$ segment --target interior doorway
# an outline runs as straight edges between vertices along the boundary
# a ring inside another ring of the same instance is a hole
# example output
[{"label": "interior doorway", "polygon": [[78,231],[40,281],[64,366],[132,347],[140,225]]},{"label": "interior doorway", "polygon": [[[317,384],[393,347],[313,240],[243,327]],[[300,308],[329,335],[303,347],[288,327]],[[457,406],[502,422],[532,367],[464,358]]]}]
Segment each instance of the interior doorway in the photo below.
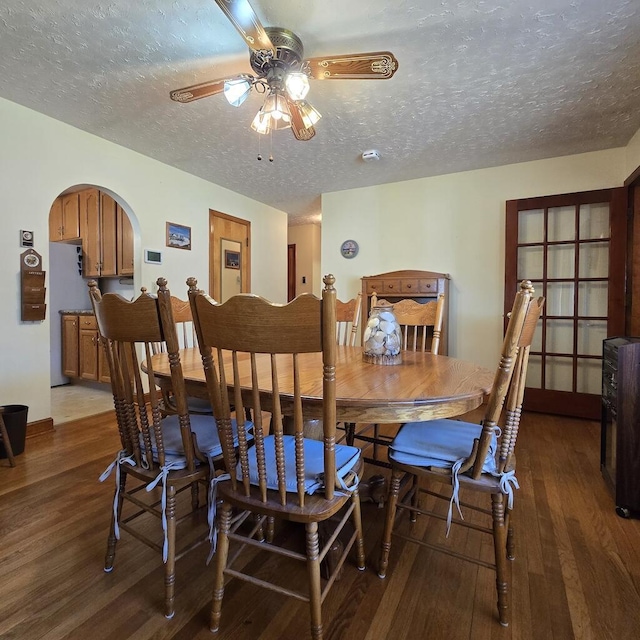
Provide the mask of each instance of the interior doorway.
[{"label": "interior doorway", "polygon": [[113,398],[110,385],[103,376],[107,364],[101,358],[95,323],[91,322],[91,305],[88,286],[89,280],[96,279],[102,292],[115,292],[128,299],[134,297],[135,244],[139,233],[134,216],[126,210],[122,199],[108,189],[99,186],[82,184],[68,187],[54,200],[48,213],[49,223],[49,303],[48,310],[50,321],[49,349],[51,417],[55,426],[77,419],[113,410]]},{"label": "interior doorway", "polygon": [[216,211],[210,209],[209,246],[209,293],[216,301],[223,302],[237,293],[250,292],[251,288],[251,222]]},{"label": "interior doorway", "polygon": [[296,295],[296,283],[297,279],[296,272],[296,244],[288,244],[287,261],[287,300],[288,302],[294,299]]},{"label": "interior doorway", "polygon": [[508,201],[506,219],[505,294],[505,316],[520,280],[531,280],[537,294],[545,296],[547,302],[531,349],[524,409],[597,420],[601,411],[602,345],[603,338],[625,334],[625,272],[627,223],[626,188],[614,188],[602,190]]}]

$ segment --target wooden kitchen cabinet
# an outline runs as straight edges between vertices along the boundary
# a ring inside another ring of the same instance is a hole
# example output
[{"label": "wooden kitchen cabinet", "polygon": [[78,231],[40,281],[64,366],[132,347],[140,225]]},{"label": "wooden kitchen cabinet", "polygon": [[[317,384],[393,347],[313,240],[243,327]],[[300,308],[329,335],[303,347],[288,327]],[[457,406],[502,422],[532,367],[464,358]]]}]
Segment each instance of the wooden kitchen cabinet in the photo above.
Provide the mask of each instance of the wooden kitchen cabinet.
[{"label": "wooden kitchen cabinet", "polygon": [[134,239],[132,226],[128,216],[120,205],[116,205],[117,209],[117,274],[123,276],[132,276],[134,273]]},{"label": "wooden kitchen cabinet", "polygon": [[91,188],[57,197],[50,210],[49,221],[50,241],[81,240],[83,256],[82,276],[88,278],[132,276],[134,271],[134,242],[132,225],[127,215],[111,196],[95,188]]},{"label": "wooden kitchen cabinet", "polygon": [[62,315],[63,341],[62,347],[63,373],[69,377],[110,383],[110,379],[104,350],[100,344],[95,316],[91,315]]},{"label": "wooden kitchen cabinet", "polygon": [[117,275],[116,204],[112,197],[96,189],[87,189],[79,193],[80,219],[80,233],[82,238],[83,256],[83,277],[105,277]]},{"label": "wooden kitchen cabinet", "polygon": [[103,382],[110,382],[105,353],[100,343],[97,327],[97,322],[95,316],[89,315],[84,315],[79,317],[79,377],[88,380],[95,380]]},{"label": "wooden kitchen cabinet", "polygon": [[100,204],[99,191],[96,189],[90,189],[80,192],[80,229],[82,240],[83,262],[83,277],[99,277],[101,273],[100,268],[101,257],[99,227],[99,210]]},{"label": "wooden kitchen cabinet", "polygon": [[57,198],[52,205],[49,216],[49,237],[50,241],[55,241],[78,240],[80,237],[80,221],[79,194],[77,193],[66,194]]},{"label": "wooden kitchen cabinet", "polygon": [[101,265],[101,276],[112,276],[117,275],[117,242],[116,238],[117,220],[117,205],[115,201],[112,197],[105,193],[100,192],[100,227]]},{"label": "wooden kitchen cabinet", "polygon": [[79,377],[88,380],[98,380],[98,336],[95,317],[90,316],[80,316],[79,339]]},{"label": "wooden kitchen cabinet", "polygon": [[62,369],[63,375],[73,378],[79,376],[79,333],[78,316],[74,315],[62,315]]}]

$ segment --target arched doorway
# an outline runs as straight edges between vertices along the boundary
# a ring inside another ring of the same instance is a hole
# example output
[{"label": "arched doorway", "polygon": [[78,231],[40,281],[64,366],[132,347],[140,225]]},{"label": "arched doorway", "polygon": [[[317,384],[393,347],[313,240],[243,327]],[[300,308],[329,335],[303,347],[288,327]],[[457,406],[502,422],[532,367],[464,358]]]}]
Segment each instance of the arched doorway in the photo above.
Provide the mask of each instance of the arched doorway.
[{"label": "arched doorway", "polygon": [[91,185],[75,185],[62,192],[53,202],[49,214],[49,285],[51,414],[55,425],[113,409],[113,404],[107,369],[101,355],[95,322],[91,310],[87,282],[96,278],[103,292],[115,292],[130,300],[134,295],[136,242],[139,232],[137,220],[122,198],[107,188]]}]

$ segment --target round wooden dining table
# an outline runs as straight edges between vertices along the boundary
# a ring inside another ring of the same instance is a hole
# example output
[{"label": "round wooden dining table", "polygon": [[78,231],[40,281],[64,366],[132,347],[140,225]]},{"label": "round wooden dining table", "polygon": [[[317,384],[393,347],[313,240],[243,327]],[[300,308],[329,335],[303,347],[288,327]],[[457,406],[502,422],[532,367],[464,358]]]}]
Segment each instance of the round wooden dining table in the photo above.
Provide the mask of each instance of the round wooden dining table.
[{"label": "round wooden dining table", "polygon": [[[361,347],[338,346],[336,368],[336,409],[338,422],[365,423],[400,423],[458,416],[479,406],[490,391],[493,380],[493,372],[467,361],[446,356],[422,352],[402,351],[402,363],[390,366],[363,362]],[[303,373],[300,380],[305,418],[322,418],[322,353],[298,354]],[[188,396],[208,398],[201,356],[198,348],[189,348],[179,351]],[[293,376],[286,364],[291,362],[291,356],[278,356],[279,386],[281,400],[292,394]],[[259,379],[266,411],[272,389],[269,356],[257,357]],[[151,363],[159,385],[170,387],[169,361],[166,352],[152,356]],[[241,376],[246,378],[248,392],[250,379],[249,358],[240,360]]]}]

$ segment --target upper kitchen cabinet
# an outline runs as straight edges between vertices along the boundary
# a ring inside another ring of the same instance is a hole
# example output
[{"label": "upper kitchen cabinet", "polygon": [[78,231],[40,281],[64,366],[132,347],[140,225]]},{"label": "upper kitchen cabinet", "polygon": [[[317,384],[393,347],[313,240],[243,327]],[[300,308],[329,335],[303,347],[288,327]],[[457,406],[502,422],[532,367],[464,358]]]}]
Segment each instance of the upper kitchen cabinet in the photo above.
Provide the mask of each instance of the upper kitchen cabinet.
[{"label": "upper kitchen cabinet", "polygon": [[79,193],[80,219],[80,231],[83,249],[83,277],[129,276],[133,274],[133,233],[127,216],[111,196],[96,189],[87,189]]},{"label": "upper kitchen cabinet", "polygon": [[132,276],[134,273],[134,246],[133,229],[128,216],[120,205],[116,205],[117,209],[117,269],[118,275],[125,276]]},{"label": "upper kitchen cabinet", "polygon": [[80,223],[79,192],[59,196],[54,202],[51,208],[49,216],[49,227],[50,241],[57,241],[76,240],[80,239]]}]

